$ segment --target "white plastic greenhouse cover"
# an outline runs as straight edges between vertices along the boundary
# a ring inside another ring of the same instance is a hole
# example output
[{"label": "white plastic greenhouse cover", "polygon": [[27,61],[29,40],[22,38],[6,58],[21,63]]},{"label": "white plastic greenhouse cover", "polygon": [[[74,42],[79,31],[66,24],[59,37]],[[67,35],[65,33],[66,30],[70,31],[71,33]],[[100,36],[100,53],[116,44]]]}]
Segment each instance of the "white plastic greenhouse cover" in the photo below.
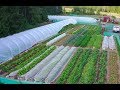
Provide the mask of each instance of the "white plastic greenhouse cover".
[{"label": "white plastic greenhouse cover", "polygon": [[76,20],[72,19],[69,19],[65,20],[58,22],[50,24],[35,28],[22,32],[8,36],[4,38],[0,38],[0,62],[4,62],[10,59],[14,56],[28,49],[39,42],[41,42],[47,39],[56,34],[65,26],[69,24],[75,24],[77,23]]},{"label": "white plastic greenhouse cover", "polygon": [[89,17],[85,17],[71,16],[60,16],[52,15],[48,15],[48,19],[51,21],[60,21],[71,18],[75,19],[77,22],[78,23],[92,23],[90,24],[94,23],[92,24],[97,24],[97,20],[95,18]]}]

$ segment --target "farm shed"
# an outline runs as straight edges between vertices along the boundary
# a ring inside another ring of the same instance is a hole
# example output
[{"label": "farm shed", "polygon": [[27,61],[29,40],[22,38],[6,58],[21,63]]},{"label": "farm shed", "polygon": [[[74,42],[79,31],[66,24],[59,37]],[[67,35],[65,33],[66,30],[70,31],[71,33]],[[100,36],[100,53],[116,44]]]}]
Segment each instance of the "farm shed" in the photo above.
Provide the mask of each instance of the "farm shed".
[{"label": "farm shed", "polygon": [[63,21],[50,24],[35,28],[22,32],[9,36],[8,36],[4,38],[0,38],[0,62],[3,62],[10,59],[16,55],[19,54],[24,51],[30,48],[34,45],[38,43],[39,42],[45,41],[47,39],[56,34],[65,26],[69,24],[76,24],[76,20],[72,19],[68,19]]},{"label": "farm shed", "polygon": [[52,15],[48,15],[48,19],[51,21],[55,22],[60,21],[71,18],[76,20],[78,24],[90,24],[93,25],[91,24],[95,25],[98,24],[96,19],[91,17],[85,17],[71,16],[60,16]]}]

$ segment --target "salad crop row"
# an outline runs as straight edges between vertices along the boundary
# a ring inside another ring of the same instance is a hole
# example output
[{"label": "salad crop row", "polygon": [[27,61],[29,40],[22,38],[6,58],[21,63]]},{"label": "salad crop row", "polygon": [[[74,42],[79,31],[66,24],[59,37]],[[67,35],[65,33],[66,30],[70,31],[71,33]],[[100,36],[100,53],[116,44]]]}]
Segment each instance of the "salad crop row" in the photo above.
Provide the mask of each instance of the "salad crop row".
[{"label": "salad crop row", "polygon": [[87,46],[89,47],[93,47],[99,49],[101,46],[103,37],[102,39],[102,35],[92,35],[92,37],[88,43]]},{"label": "salad crop row", "polygon": [[90,56],[91,49],[85,49],[81,55],[80,56],[76,64],[68,78],[66,83],[70,84],[74,84],[79,82],[78,81],[81,76],[83,69],[83,68],[86,64],[88,60],[89,54]]},{"label": "salad crop row", "polygon": [[54,46],[52,46],[49,48],[43,53],[38,57],[40,58],[38,58],[31,63],[31,64],[26,67],[23,67],[18,73],[18,75],[22,75],[26,73],[31,69],[38,63],[50,54],[56,47]]},{"label": "salad crop row", "polygon": [[83,70],[79,83],[84,84],[90,84],[94,83],[95,78],[96,74],[95,72],[96,70],[96,66],[95,68],[97,60],[99,52],[98,50],[94,50],[90,56],[89,55],[88,61]]},{"label": "salad crop row", "polygon": [[[41,47],[41,44],[37,45],[31,48],[26,52],[19,54],[13,57],[14,58],[8,61],[3,64],[0,65],[0,67],[2,67],[8,65],[18,59],[22,57],[26,57],[27,54],[31,53],[38,48]],[[44,46],[46,45],[42,45],[43,46]]]},{"label": "salad crop row", "polygon": [[95,34],[100,35],[102,30],[102,27],[100,26],[96,26],[96,30]]},{"label": "salad crop row", "polygon": [[91,37],[90,35],[86,35],[83,37],[85,37],[82,41],[80,45],[82,47],[86,47],[88,42],[89,42],[89,41]]},{"label": "salad crop row", "polygon": [[[75,44],[73,42],[76,40],[73,40],[77,38],[76,37],[80,35],[82,33],[80,32],[77,33],[73,35],[67,40],[65,41],[63,45],[67,45],[67,44],[71,43]],[[88,26],[85,26],[84,30],[86,30],[83,32],[87,32],[87,30]],[[77,40],[78,40],[79,39],[77,39]],[[76,46],[77,45],[75,45],[75,46]]]},{"label": "salad crop row", "polygon": [[117,50],[120,57],[120,46],[118,42],[117,38],[115,38],[116,46],[117,44]]},{"label": "salad crop row", "polygon": [[[88,31],[87,30],[85,30],[81,33],[80,31],[79,33],[76,34],[73,36],[74,37],[69,39],[66,43],[67,45],[73,45],[76,46],[75,43],[78,41],[78,42],[80,42],[79,40],[80,40],[80,38],[81,38],[82,34],[83,34]],[[81,40],[81,41],[83,41]]]},{"label": "salad crop row", "polygon": [[65,83],[71,72],[74,67],[74,66],[76,63],[80,55],[83,51],[83,49],[79,48],[72,58],[71,59],[67,66],[64,70],[56,81],[57,84],[61,84]]},{"label": "salad crop row", "polygon": [[31,56],[32,57],[27,58],[22,62],[18,61],[20,62],[16,62],[19,64],[17,66],[9,70],[8,72],[10,72],[20,69],[25,66],[25,65],[29,63],[33,60],[38,56],[40,55],[48,49],[50,47],[46,47],[41,50],[37,49],[40,50]]},{"label": "salad crop row", "polygon": [[46,47],[45,45],[41,45],[37,48],[32,49],[32,51],[28,52],[26,53],[28,54],[26,54],[22,57],[11,62],[10,62],[6,65],[4,64],[0,65],[0,67],[3,71],[8,72],[9,70],[9,73],[11,68],[12,70],[14,66],[15,69],[16,66],[21,64],[22,63],[26,60],[33,56],[35,54],[37,53],[35,52],[38,52],[42,49]]},{"label": "salad crop row", "polygon": [[74,46],[78,46],[85,47],[89,41],[91,37],[90,35],[82,35],[84,36],[80,36],[76,39],[76,43],[75,41]]},{"label": "salad crop row", "polygon": [[96,42],[96,36],[98,35],[92,35],[91,39],[90,40],[87,45],[89,47],[93,47],[95,40]]},{"label": "salad crop row", "polygon": [[74,44],[74,46],[78,46],[76,47],[80,46],[81,43],[85,37],[86,36],[79,36]]},{"label": "salad crop row", "polygon": [[[98,41],[97,39],[95,43],[95,44],[92,45],[96,48],[100,48],[102,39],[102,35],[101,37],[100,32],[101,31],[100,26],[94,25],[87,25],[85,26],[83,27],[85,28],[82,28],[78,30],[77,30],[74,32],[73,33],[74,35],[70,37],[72,38],[69,38],[69,39],[65,41],[64,45],[72,45],[77,46],[86,47],[88,43],[92,36],[93,35],[96,40],[96,37],[94,36],[97,36]],[[92,42],[90,43],[94,42],[94,40],[92,37]]]},{"label": "salad crop row", "polygon": [[[38,53],[43,53],[45,49],[45,50],[50,47],[46,47],[44,46],[44,47],[38,48],[34,50],[34,52],[32,53],[27,54],[26,57],[22,57],[21,58],[13,62],[13,63],[10,63],[10,65],[7,65],[5,68],[6,68],[7,72],[15,71],[14,70],[19,69],[22,65],[25,65],[23,64],[24,62],[29,62],[31,58],[35,58],[38,55]],[[40,51],[40,49],[43,49]],[[26,64],[26,63],[25,63]],[[19,67],[20,66],[20,67]],[[14,68],[13,68],[14,67]]]},{"label": "salad crop row", "polygon": [[100,61],[98,62],[99,66],[99,73],[97,77],[98,77],[98,79],[96,83],[99,84],[104,84],[106,79],[105,78],[107,72],[106,68],[107,62],[107,51],[102,51],[102,52],[100,56]]},{"label": "salad crop row", "polygon": [[66,45],[76,38],[79,34],[78,32],[77,34],[73,35],[67,40],[62,44],[65,45]]},{"label": "salad crop row", "polygon": [[77,36],[66,44],[69,45],[74,45],[74,44],[79,37],[82,37],[80,36],[82,35],[78,34],[74,36]]},{"label": "salad crop row", "polygon": [[103,37],[101,36],[103,35],[97,35],[96,39],[93,45],[93,47],[97,48],[98,50],[101,46]]},{"label": "salad crop row", "polygon": [[88,26],[90,27],[86,30],[90,31],[85,34],[89,34],[94,35],[92,34],[100,35],[101,31],[101,27],[97,25],[91,25],[93,26]]}]

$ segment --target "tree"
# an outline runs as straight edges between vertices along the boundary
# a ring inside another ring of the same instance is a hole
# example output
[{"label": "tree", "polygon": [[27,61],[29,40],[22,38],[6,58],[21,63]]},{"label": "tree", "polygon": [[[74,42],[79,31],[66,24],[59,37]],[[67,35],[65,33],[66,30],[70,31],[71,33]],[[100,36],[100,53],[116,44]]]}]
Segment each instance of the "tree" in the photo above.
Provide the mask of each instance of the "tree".
[{"label": "tree", "polygon": [[48,15],[52,14],[50,15],[56,14],[54,15],[61,14],[62,12],[62,7],[60,6],[0,6],[0,13],[1,11],[0,18],[0,37],[4,37],[10,35],[21,32],[22,31],[28,30],[28,29],[40,26],[41,23],[48,21],[47,16]]}]

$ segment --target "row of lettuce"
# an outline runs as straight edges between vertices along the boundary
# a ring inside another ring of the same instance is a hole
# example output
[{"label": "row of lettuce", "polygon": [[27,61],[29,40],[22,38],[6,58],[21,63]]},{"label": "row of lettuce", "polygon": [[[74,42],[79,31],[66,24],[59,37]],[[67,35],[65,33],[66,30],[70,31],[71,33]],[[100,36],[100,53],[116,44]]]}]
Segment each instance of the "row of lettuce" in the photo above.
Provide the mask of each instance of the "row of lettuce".
[{"label": "row of lettuce", "polygon": [[120,36],[116,35],[115,35],[114,39],[115,39],[116,44],[119,56],[120,56]]},{"label": "row of lettuce", "polygon": [[[91,84],[95,83],[104,84],[106,80],[105,75],[106,77],[106,65],[107,59],[106,61],[107,56],[107,52],[105,51],[100,51],[96,49],[92,50],[93,49],[85,49],[79,48],[70,61],[64,70],[61,74],[57,79],[55,82],[55,83],[60,84]],[[99,70],[97,74],[96,72],[98,63],[99,65]]]},{"label": "row of lettuce", "polygon": [[[78,48],[78,49],[67,65],[66,67],[58,78],[55,83],[62,84],[66,83],[71,84],[79,83],[84,84],[101,83],[105,83],[106,69],[106,59],[107,55],[106,51],[100,51],[96,49],[92,50],[93,49],[86,49]],[[22,54],[19,58],[15,59],[0,65],[0,67],[3,72],[7,72],[7,74],[8,74],[16,70],[19,70],[18,75],[20,76],[26,73],[34,67],[35,67],[35,65],[45,58],[56,48],[55,46],[51,46],[39,45],[34,48],[26,53],[27,54]],[[96,74],[97,66],[97,62],[99,65],[99,72],[100,73]],[[31,53],[34,52],[36,53]],[[95,79],[98,78],[97,80]],[[37,50],[39,51],[36,51]]]},{"label": "row of lettuce", "polygon": [[7,62],[0,65],[0,70],[1,70],[0,72],[3,74],[7,75],[12,72],[16,70],[17,70],[21,69],[20,70],[18,74],[20,75],[24,74],[32,68],[39,62],[49,55],[49,54],[57,47],[53,46],[39,45],[35,47],[26,52],[21,55],[17,56],[11,60]]},{"label": "row of lettuce", "polygon": [[83,47],[95,48],[99,49],[101,47],[103,36],[102,38],[101,31],[101,27],[97,25],[75,25],[77,26],[73,25],[72,28],[73,26],[76,27],[81,26],[75,30],[71,30],[70,28],[66,28],[68,27],[72,27],[70,26],[72,25],[68,26],[64,28],[58,33],[65,33],[67,31],[72,31],[72,33],[70,32],[71,33],[70,38],[69,38],[65,41],[63,43],[64,46],[73,46],[80,47],[78,46]]}]

